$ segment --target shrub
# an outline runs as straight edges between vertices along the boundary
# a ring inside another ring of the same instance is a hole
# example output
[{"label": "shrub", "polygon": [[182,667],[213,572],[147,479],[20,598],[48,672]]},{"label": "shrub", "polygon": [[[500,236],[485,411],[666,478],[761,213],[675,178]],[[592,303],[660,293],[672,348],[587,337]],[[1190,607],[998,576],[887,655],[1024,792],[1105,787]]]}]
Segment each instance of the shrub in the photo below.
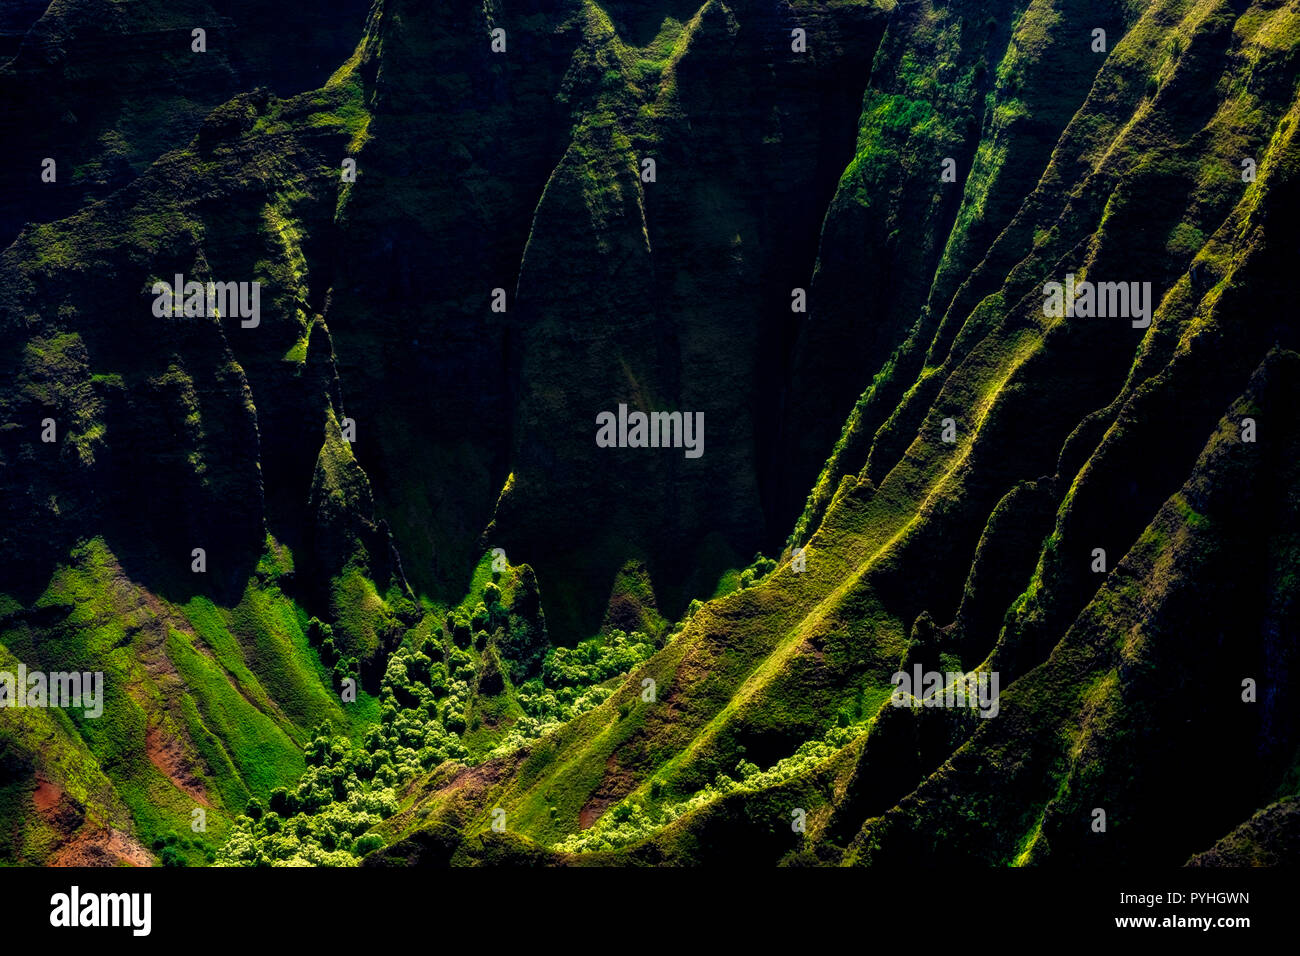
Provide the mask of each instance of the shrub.
[{"label": "shrub", "polygon": [[376,834],[371,834],[367,833],[357,838],[352,847],[352,852],[360,857],[379,849],[384,845],[382,838]]},{"label": "shrub", "polygon": [[489,621],[489,615],[486,607],[481,601],[474,609],[471,616],[471,624],[474,632],[486,631]]},{"label": "shrub", "polygon": [[455,620],[452,632],[452,637],[454,644],[458,647],[463,648],[468,646],[470,642],[472,634],[469,622],[459,616]]},{"label": "shrub", "polygon": [[494,649],[490,648],[483,654],[483,667],[479,676],[478,689],[481,694],[492,696],[502,693],[506,688],[500,661]]}]

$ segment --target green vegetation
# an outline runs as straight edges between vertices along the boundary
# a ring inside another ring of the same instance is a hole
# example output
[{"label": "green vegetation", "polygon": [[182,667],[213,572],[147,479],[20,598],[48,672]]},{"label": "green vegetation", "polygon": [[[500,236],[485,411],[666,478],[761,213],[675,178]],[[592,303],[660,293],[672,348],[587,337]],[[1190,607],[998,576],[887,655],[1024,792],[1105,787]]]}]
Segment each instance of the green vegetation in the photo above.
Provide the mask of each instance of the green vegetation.
[{"label": "green vegetation", "polygon": [[[488,56],[425,4],[380,3],[310,92],[284,98],[265,88],[132,104],[117,122],[98,115],[68,185],[103,201],[27,227],[0,255],[0,667],[103,672],[103,716],[71,708],[0,708],[0,862],[258,866],[448,863],[1059,866],[1278,861],[1293,856],[1300,700],[1286,679],[1300,561],[1300,339],[1289,317],[1300,135],[1295,5],[1168,0],[1100,7],[1077,0],[954,3],[630,4],[569,1],[509,21],[513,57]],[[592,447],[590,414],[615,402],[646,409],[708,409],[708,453]],[[177,272],[262,282],[262,321],[152,315],[150,289]],[[1045,316],[1042,287],[1065,277],[1152,283],[1153,322]],[[998,674],[999,710],[890,704],[898,668]],[[150,111],[178,111],[174,141],[136,137]],[[1109,808],[1105,840],[1082,824],[1095,806]],[[789,19],[807,31],[808,53],[788,48]],[[791,312],[791,288],[806,290],[809,312]],[[1209,768],[1187,800],[1187,766]]]},{"label": "green vegetation", "polygon": [[[573,648],[552,647],[544,654],[540,676],[528,679],[515,691],[505,674],[518,663],[500,655],[499,648],[507,643],[508,628],[536,628],[528,612],[536,606],[532,570],[525,565],[499,577],[508,587],[476,575],[481,591],[471,594],[439,624],[430,616],[409,631],[401,646],[388,659],[379,694],[379,722],[366,730],[359,746],[325,722],[316,727],[304,751],[306,769],[293,789],[275,788],[266,804],[251,801],[217,857],[220,865],[354,865],[359,857],[383,845],[380,836],[366,832],[398,811],[398,793],[416,777],[452,761],[476,764],[491,755],[507,754],[604,701],[613,691],[607,684],[648,658],[655,648],[641,635],[617,631],[582,642]],[[337,657],[331,626],[311,618],[308,635],[326,662]],[[478,598],[468,621],[464,609]],[[481,566],[492,567],[490,553]]]}]

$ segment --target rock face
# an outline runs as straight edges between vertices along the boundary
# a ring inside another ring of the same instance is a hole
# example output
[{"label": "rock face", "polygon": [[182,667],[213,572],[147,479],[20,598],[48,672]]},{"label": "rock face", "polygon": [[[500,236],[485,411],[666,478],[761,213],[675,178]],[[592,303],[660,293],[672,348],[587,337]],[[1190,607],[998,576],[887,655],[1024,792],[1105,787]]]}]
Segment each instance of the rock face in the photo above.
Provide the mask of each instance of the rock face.
[{"label": "rock face", "polygon": [[[0,78],[8,137],[25,136],[0,266],[0,667],[13,661],[103,667],[116,691],[109,726],[0,712],[0,858],[34,862],[116,833],[120,858],[203,856],[279,786],[277,814],[383,788],[386,761],[414,801],[338,852],[379,864],[548,862],[1053,864],[1273,862],[1292,859],[1300,699],[1295,695],[1300,349],[1287,283],[1300,248],[1296,11],[1286,4],[1157,1],[1141,9],[1069,0],[896,4],[534,0],[493,4],[341,1],[282,12],[259,4],[59,4],[34,23]],[[597,416],[620,410],[703,414],[703,450],[601,446]],[[987,709],[892,705],[898,668],[997,676]],[[159,314],[154,287],[175,277],[259,284],[260,314]],[[1150,286],[1149,307],[1107,317],[1044,311],[1049,282]],[[211,843],[181,849],[164,838],[197,793],[220,821]],[[570,719],[535,744],[542,698],[564,691]],[[604,671],[571,645],[599,633],[627,668]],[[352,738],[363,757],[335,755],[321,721]],[[42,193],[40,158],[58,152],[60,179]],[[189,53],[189,29],[207,22],[207,54]],[[792,841],[787,808],[805,811],[805,836]],[[512,819],[508,840],[489,828],[496,807]],[[360,682],[360,707],[337,694],[351,675]]]},{"label": "rock face", "polygon": [[[479,552],[477,534],[492,521],[491,541],[538,568],[558,635],[569,640],[598,628],[613,572],[631,557],[649,561],[673,615],[742,555],[779,545],[797,504],[771,495],[785,458],[780,422],[787,350],[799,317],[791,313],[791,288],[809,285],[823,208],[853,148],[853,122],[884,18],[875,8],[813,9],[805,19],[816,56],[790,52],[791,15],[765,3],[660,13],[633,3],[601,12],[579,4],[527,4],[500,14],[509,26],[507,56],[486,52],[477,10],[387,2],[377,10],[362,70],[375,73],[369,138],[358,159],[363,173],[350,203],[328,315],[344,380],[358,382],[352,405],[363,425],[357,445],[415,582],[457,594]],[[695,462],[680,454],[636,455],[596,448],[595,417],[622,402],[644,409],[705,413],[707,451]],[[656,163],[656,182],[641,182],[643,158]],[[808,450],[803,470],[815,469],[826,449]],[[506,312],[492,312],[494,289],[502,289]]]},{"label": "rock face", "polygon": [[[141,0],[122,4],[107,0],[69,0],[57,3],[7,3],[0,17],[0,93],[6,108],[0,119],[0,138],[7,143],[14,172],[0,188],[0,244],[7,245],[26,222],[52,222],[127,184],[164,152],[185,146],[209,111],[238,92],[265,86],[284,96],[321,85],[354,48],[366,14],[368,0],[329,0],[297,5],[275,5],[246,0]],[[55,159],[55,180],[43,178],[45,158]],[[195,28],[204,30],[204,52],[196,51]]]},{"label": "rock face", "polygon": [[[853,152],[852,127],[883,18],[873,8],[812,9],[801,19],[816,57],[790,51],[791,12],[769,4],[709,5],[683,29],[682,52],[663,64],[657,89],[652,68],[587,77],[570,72],[572,84],[598,87],[594,103],[574,132],[538,203],[518,278],[512,485],[498,505],[494,530],[509,553],[517,550],[536,566],[543,581],[574,582],[575,614],[554,614],[552,627],[583,634],[600,622],[609,565],[644,559],[672,617],[742,555],[779,547],[798,506],[778,493],[792,448],[782,424],[791,344],[803,314],[792,312],[792,290],[810,286],[820,221],[837,175]],[[598,448],[595,417],[622,403],[634,410],[703,414],[703,452]],[[599,36],[614,64],[617,35]],[[826,446],[797,463],[813,469]],[[654,161],[654,181],[646,182],[645,161]],[[711,547],[721,536],[731,553]]]}]

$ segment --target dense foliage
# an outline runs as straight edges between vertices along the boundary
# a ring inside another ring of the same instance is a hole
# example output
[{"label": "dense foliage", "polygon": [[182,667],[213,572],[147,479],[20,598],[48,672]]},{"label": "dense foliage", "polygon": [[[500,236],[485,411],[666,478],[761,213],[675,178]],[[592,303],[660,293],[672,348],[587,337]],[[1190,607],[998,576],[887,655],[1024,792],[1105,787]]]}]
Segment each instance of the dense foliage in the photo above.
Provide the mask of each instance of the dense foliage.
[{"label": "dense foliage", "polygon": [[[383,844],[379,837],[366,832],[398,810],[402,788],[414,778],[450,760],[470,763],[512,751],[604,701],[614,691],[610,683],[652,655],[656,644],[643,634],[616,631],[567,647],[548,647],[534,668],[537,642],[546,632],[531,570],[525,566],[512,573],[513,592],[505,597],[497,582],[488,580],[479,593],[445,615],[439,626],[430,614],[390,656],[381,681],[379,723],[369,728],[359,746],[325,722],[317,727],[305,749],[307,767],[295,787],[275,789],[266,807],[252,800],[217,856],[219,865],[354,865],[360,857]],[[475,703],[493,697],[514,698],[518,709],[497,735],[471,750],[464,737],[475,717]],[[327,664],[333,656],[331,626],[312,619],[309,632]],[[507,673],[526,673],[532,668],[540,672],[514,689]],[[524,661],[502,658],[501,648],[522,649]]]}]

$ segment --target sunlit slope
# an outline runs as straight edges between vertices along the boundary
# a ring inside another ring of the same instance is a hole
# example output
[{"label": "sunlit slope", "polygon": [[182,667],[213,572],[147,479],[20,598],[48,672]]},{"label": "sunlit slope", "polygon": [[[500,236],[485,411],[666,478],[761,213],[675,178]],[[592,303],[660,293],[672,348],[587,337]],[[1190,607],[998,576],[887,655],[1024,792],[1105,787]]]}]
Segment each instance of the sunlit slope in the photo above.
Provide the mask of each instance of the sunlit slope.
[{"label": "sunlit slope", "polygon": [[[322,89],[283,99],[259,89],[232,98],[124,187],[65,219],[27,227],[0,258],[0,665],[104,670],[108,693],[102,719],[43,709],[0,711],[0,860],[22,862],[422,863],[1041,864],[1278,860],[1293,846],[1299,721],[1289,678],[1295,659],[1297,334],[1290,286],[1297,262],[1297,17],[1293,3],[862,3],[528,2],[440,6],[384,0],[373,5],[356,49]],[[596,448],[594,416],[619,404],[706,413],[705,454]],[[911,667],[999,676],[999,711],[891,706],[891,674]],[[151,287],[174,277],[260,281],[261,317],[158,315]],[[1150,285],[1125,316],[1047,315],[1043,287],[1067,280]],[[338,694],[349,675],[361,685],[355,704]],[[488,46],[502,24],[509,53]]]},{"label": "sunlit slope", "polygon": [[[3,453],[5,581],[0,641],[6,661],[35,670],[104,672],[103,714],[6,709],[0,719],[5,794],[0,857],[29,863],[206,862],[220,845],[233,816],[299,776],[310,729],[323,720],[351,732],[373,717],[365,700],[345,712],[329,667],[306,642],[306,608],[346,603],[349,617],[338,633],[343,650],[373,669],[391,613],[378,596],[368,603],[348,594],[401,580],[369,506],[366,480],[337,434],[342,413],[327,331],[312,307],[308,275],[320,265],[303,238],[328,228],[339,189],[337,163],[359,117],[359,89],[345,75],[323,92],[284,102],[258,93],[234,100],[208,117],[194,142],[165,156],[132,185],[65,221],[28,228],[0,258],[0,323],[4,327]],[[245,329],[236,315],[175,318],[156,314],[151,284],[180,272],[188,278],[253,276],[266,285],[258,326]],[[53,422],[53,442],[40,440],[46,419]]]},{"label": "sunlit slope", "polygon": [[[1295,13],[1282,5],[1162,4],[1115,28],[1076,109],[1061,114],[1056,144],[1032,178],[996,177],[994,185],[966,180],[964,203],[1021,192],[1006,225],[960,282],[939,268],[933,321],[915,347],[929,356],[846,476],[843,452],[827,465],[834,498],[813,506],[803,574],[788,562],[758,586],[708,604],[606,704],[533,747],[525,758],[466,789],[453,777],[416,799],[417,817],[440,820],[459,831],[488,830],[491,809],[503,808],[514,834],[561,852],[611,851],[639,860],[778,860],[802,848],[807,859],[872,861],[887,854],[964,855],[1001,863],[1080,859],[1186,859],[1273,798],[1295,753],[1295,704],[1280,676],[1294,651],[1287,526],[1294,494],[1289,427],[1277,420],[1268,445],[1241,441],[1243,418],[1266,420],[1288,406],[1296,368],[1284,281],[1298,238],[1283,212],[1295,203]],[[928,657],[950,669],[997,669],[1009,710],[987,722],[968,712],[882,710],[893,670]],[[1065,276],[1152,282],[1151,320],[1044,317],[1042,285]],[[1139,725],[1158,718],[1167,754],[1189,762],[1199,746],[1231,763],[1253,753],[1268,757],[1204,790],[1203,817],[1189,826],[1190,808],[1169,812],[1171,779],[1136,772],[1160,734]],[[1089,45],[1093,21],[1084,11],[1039,9],[1021,18],[1017,70],[1055,46]],[[1087,843],[1092,807],[1110,807],[1109,837]],[[1256,705],[1241,702],[1242,678],[1275,675]],[[938,624],[937,637],[913,641],[921,616]],[[987,123],[980,147],[1008,134],[999,122]],[[1094,795],[1083,785],[1112,774],[1118,781]],[[803,839],[789,825],[797,808],[809,818]],[[949,257],[970,256],[970,240],[946,244]],[[1121,739],[1088,730],[1093,713]],[[957,441],[941,441],[944,418],[955,420]],[[1142,681],[1122,666],[1125,653],[1141,663]],[[1106,572],[1094,572],[1095,548],[1106,551]],[[645,677],[655,680],[656,701],[643,700]],[[1045,30],[1052,42],[1030,43],[1029,29]]]}]

